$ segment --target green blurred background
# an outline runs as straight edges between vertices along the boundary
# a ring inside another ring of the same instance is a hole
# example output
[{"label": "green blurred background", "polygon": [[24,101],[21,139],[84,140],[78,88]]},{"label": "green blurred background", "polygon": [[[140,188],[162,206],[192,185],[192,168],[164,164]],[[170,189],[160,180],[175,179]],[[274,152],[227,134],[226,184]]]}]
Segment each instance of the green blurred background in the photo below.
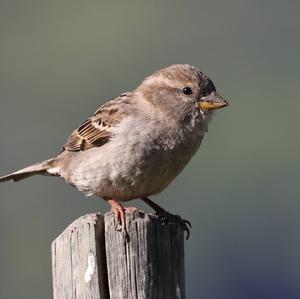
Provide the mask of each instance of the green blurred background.
[{"label": "green blurred background", "polygon": [[[182,215],[193,223],[192,236],[186,243],[186,276],[187,298],[223,299],[300,298],[300,233],[299,168],[300,164],[299,117],[299,54],[300,50],[299,31],[300,1],[142,1],[36,1],[0,0],[0,173],[4,174],[56,154],[72,130],[105,101],[125,91],[135,88],[143,78],[158,69],[174,63],[189,63],[197,66],[214,80],[218,90],[232,105],[228,108],[217,112],[200,150],[185,170],[167,190],[153,199],[171,211]],[[88,199],[57,178],[35,177],[17,184],[1,184],[0,189],[0,298],[35,299],[52,298],[50,243],[73,220],[85,213],[108,210],[107,204],[99,199]],[[135,201],[134,205],[149,212],[142,203]]]}]

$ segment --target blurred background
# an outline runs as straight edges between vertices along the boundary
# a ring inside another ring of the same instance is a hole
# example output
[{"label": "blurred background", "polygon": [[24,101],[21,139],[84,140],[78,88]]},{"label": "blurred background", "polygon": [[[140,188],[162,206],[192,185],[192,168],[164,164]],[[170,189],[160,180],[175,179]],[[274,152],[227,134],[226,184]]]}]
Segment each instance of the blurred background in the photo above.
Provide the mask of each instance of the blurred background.
[{"label": "blurred background", "polygon": [[[71,131],[108,99],[135,88],[143,78],[156,70],[174,63],[187,63],[195,65],[213,79],[219,92],[230,102],[231,107],[217,112],[200,150],[185,170],[167,190],[154,198],[159,204],[191,221],[193,225],[191,238],[186,243],[186,282],[187,298],[225,299],[300,298],[300,209],[299,172],[300,160],[299,115],[300,101],[299,97],[300,7],[299,1],[237,1],[133,1],[129,2],[89,1],[40,1],[0,0],[0,173],[5,174],[27,165],[53,156],[60,150]],[[78,217],[87,213],[108,210],[108,205],[100,199],[87,199],[58,178],[35,177],[16,184],[0,184],[0,299],[52,298],[50,242],[70,223]],[[141,202],[136,201],[129,203],[150,212]]]}]

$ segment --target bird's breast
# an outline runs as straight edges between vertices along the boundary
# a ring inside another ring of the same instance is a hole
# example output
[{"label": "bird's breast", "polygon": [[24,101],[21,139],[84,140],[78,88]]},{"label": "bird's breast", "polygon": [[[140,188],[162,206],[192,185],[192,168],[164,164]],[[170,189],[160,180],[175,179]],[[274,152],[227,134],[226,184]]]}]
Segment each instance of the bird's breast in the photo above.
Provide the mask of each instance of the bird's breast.
[{"label": "bird's breast", "polygon": [[167,124],[164,126],[160,123],[152,121],[146,122],[137,118],[129,118],[122,121],[119,126],[115,129],[111,138],[106,144],[100,147],[81,152],[74,158],[70,173],[69,182],[89,195],[97,195],[103,197],[112,197],[121,200],[127,200],[157,193],[163,190],[183,169],[199,147],[204,134],[201,129],[201,126],[197,128],[171,126]]}]

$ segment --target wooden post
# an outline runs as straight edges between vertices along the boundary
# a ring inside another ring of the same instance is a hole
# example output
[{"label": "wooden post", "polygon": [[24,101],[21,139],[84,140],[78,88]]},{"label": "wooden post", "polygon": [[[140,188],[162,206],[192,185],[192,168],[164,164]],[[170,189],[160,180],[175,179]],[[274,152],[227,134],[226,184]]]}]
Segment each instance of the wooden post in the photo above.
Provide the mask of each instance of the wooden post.
[{"label": "wooden post", "polygon": [[55,299],[85,299],[91,298],[108,299],[107,274],[106,269],[104,235],[104,223],[103,216],[99,214],[90,214],[82,217],[73,222],[52,244],[52,260],[53,290]]},{"label": "wooden post", "polygon": [[177,223],[167,224],[163,223],[155,216],[140,212],[126,213],[127,228],[130,240],[126,240],[124,233],[119,230],[114,215],[110,212],[103,216],[99,214],[86,215],[73,222],[52,244],[52,263],[54,299],[82,299],[89,298],[97,299],[181,299],[185,298],[184,259],[184,234],[181,227]]}]

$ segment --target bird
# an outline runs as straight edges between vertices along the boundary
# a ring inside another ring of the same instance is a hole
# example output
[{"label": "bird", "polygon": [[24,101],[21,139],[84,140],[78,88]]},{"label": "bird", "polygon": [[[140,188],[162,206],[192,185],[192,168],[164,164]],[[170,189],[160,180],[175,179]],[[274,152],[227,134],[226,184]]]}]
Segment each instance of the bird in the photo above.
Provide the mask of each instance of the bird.
[{"label": "bird", "polygon": [[[161,192],[175,179],[188,163],[199,148],[215,110],[228,106],[228,102],[217,92],[213,81],[196,67],[188,64],[175,64],[157,71],[145,78],[137,88],[131,91],[123,93],[105,103],[73,131],[62,148],[59,154],[53,158],[37,163],[7,175],[0,177],[0,182],[11,181],[17,182],[34,175],[53,176],[63,178],[67,183],[88,196],[99,197],[107,201],[122,229],[126,232],[126,210],[121,203],[135,199],[140,199],[154,209],[157,214],[167,214],[166,210],[153,201],[149,197]],[[189,232],[187,225],[191,226],[190,222],[182,219],[178,216],[182,221],[184,229]]]}]

